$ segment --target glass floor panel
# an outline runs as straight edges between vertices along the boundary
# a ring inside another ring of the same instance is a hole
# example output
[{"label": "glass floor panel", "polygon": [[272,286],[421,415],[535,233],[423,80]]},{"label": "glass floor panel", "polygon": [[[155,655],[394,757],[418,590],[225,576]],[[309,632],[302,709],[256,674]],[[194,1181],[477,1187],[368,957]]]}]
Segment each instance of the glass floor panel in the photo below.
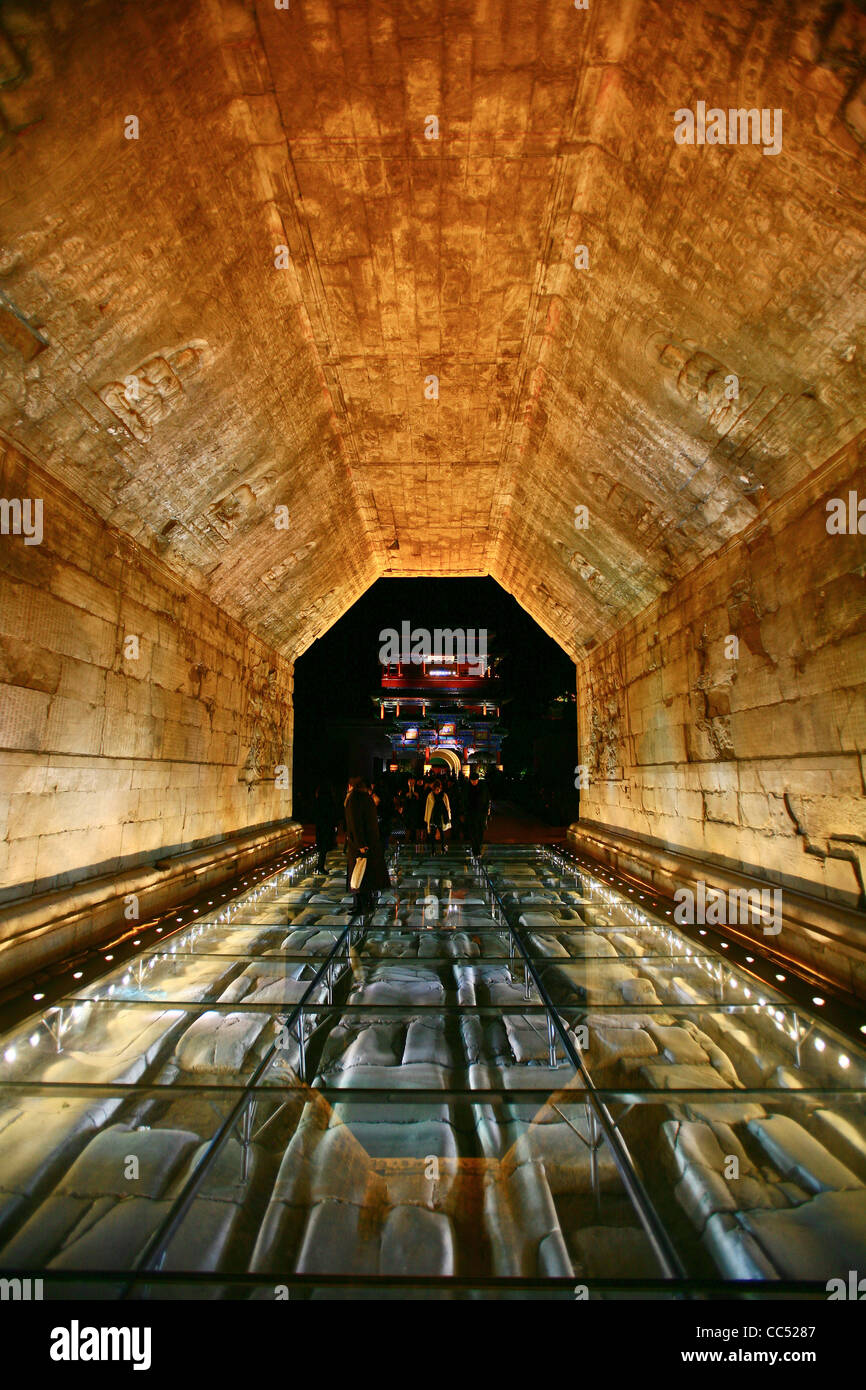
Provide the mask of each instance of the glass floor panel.
[{"label": "glass floor panel", "polygon": [[866,1053],[814,1015],[675,928],[648,895],[622,895],[560,854],[532,846],[499,846],[476,862],[459,849],[440,856],[404,849],[394,863],[392,886],[364,921],[353,917],[342,854],[332,852],[324,875],[297,864],[187,922],[166,939],[30,1019],[0,1040],[0,1266],[65,1279],[66,1296],[113,1297],[146,1289],[151,1296],[273,1298],[285,1283],[295,1297],[572,1297],[581,1282],[613,1298],[626,1275],[649,1297],[682,1296],[686,1279],[764,1297],[776,1285],[823,1297],[823,1281],[866,1265]]}]

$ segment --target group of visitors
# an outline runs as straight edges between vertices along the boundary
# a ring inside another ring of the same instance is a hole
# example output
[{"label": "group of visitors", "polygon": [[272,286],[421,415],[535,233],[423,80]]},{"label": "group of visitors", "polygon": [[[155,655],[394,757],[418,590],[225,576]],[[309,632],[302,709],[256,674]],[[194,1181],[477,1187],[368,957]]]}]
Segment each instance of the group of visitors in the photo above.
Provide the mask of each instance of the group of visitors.
[{"label": "group of visitors", "polygon": [[373,789],[385,807],[384,824],[388,830],[402,829],[407,846],[427,844],[432,853],[444,853],[450,838],[468,844],[476,856],[480,854],[486,824],[490,811],[490,798],[486,783],[481,781],[477,767],[472,769],[468,779],[444,774],[410,777],[393,792],[382,782]]},{"label": "group of visitors", "polygon": [[[427,845],[430,852],[444,854],[451,837],[468,844],[474,856],[480,856],[490,808],[489,790],[474,767],[468,779],[446,775],[410,776],[395,785],[381,777],[376,783],[359,776],[350,778],[342,808],[346,827],[347,883],[350,887],[356,863],[361,856],[367,861],[360,887],[354,888],[359,912],[370,910],[379,891],[391,886],[385,856],[391,835],[402,830],[407,845]],[[340,815],[330,788],[321,785],[315,792],[316,872],[324,872],[327,854],[337,844],[337,825]]]}]

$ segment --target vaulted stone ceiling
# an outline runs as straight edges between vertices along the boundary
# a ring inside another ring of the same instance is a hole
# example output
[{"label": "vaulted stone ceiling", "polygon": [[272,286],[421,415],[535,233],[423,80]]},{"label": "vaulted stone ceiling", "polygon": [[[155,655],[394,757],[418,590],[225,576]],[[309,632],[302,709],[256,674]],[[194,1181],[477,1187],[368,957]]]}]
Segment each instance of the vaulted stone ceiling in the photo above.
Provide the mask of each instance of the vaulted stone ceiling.
[{"label": "vaulted stone ceiling", "polygon": [[[0,429],[199,588],[288,654],[298,654],[381,575],[494,575],[574,657],[636,612],[866,425],[866,15],[862,4],[593,0],[581,11],[568,0],[348,0],[293,0],[286,11],[269,0],[53,0],[40,4],[0,2]],[[783,150],[675,144],[673,113],[697,104],[783,110]],[[289,531],[274,528],[275,506],[289,507]],[[739,377],[739,400],[724,398],[729,375]],[[587,246],[588,268],[575,268],[575,246]],[[586,530],[573,525],[579,505],[589,509]]]}]

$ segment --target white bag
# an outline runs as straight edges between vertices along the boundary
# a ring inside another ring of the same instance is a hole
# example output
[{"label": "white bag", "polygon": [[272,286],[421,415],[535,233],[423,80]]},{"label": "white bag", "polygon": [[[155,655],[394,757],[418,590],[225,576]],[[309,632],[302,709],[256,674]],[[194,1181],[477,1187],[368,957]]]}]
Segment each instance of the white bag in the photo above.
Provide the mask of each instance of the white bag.
[{"label": "white bag", "polygon": [[352,873],[350,881],[350,886],[352,891],[359,891],[364,878],[367,862],[366,857],[360,856],[356,861]]}]

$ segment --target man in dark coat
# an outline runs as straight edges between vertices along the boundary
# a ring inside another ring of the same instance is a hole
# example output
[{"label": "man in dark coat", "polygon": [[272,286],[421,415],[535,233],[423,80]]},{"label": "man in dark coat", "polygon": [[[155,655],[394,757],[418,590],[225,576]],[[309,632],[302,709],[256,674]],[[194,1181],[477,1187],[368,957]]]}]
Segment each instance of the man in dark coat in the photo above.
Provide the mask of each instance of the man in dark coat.
[{"label": "man in dark coat", "polygon": [[[375,804],[364,780],[354,776],[349,782],[344,807],[346,827],[347,871],[347,888],[356,894],[356,911],[363,914],[373,909],[378,892],[390,886],[390,879],[381,844]],[[357,859],[363,856],[368,861],[360,889],[351,889],[351,878]]]},{"label": "man in dark coat", "polygon": [[387,783],[383,780],[375,784],[372,788],[372,797],[376,810],[379,827],[379,832],[383,853],[387,850],[392,829],[395,812],[393,796]]},{"label": "man in dark coat", "polygon": [[480,854],[490,805],[489,791],[485,783],[480,782],[477,767],[472,767],[466,794],[465,815],[466,830],[472,852],[477,858]]}]

